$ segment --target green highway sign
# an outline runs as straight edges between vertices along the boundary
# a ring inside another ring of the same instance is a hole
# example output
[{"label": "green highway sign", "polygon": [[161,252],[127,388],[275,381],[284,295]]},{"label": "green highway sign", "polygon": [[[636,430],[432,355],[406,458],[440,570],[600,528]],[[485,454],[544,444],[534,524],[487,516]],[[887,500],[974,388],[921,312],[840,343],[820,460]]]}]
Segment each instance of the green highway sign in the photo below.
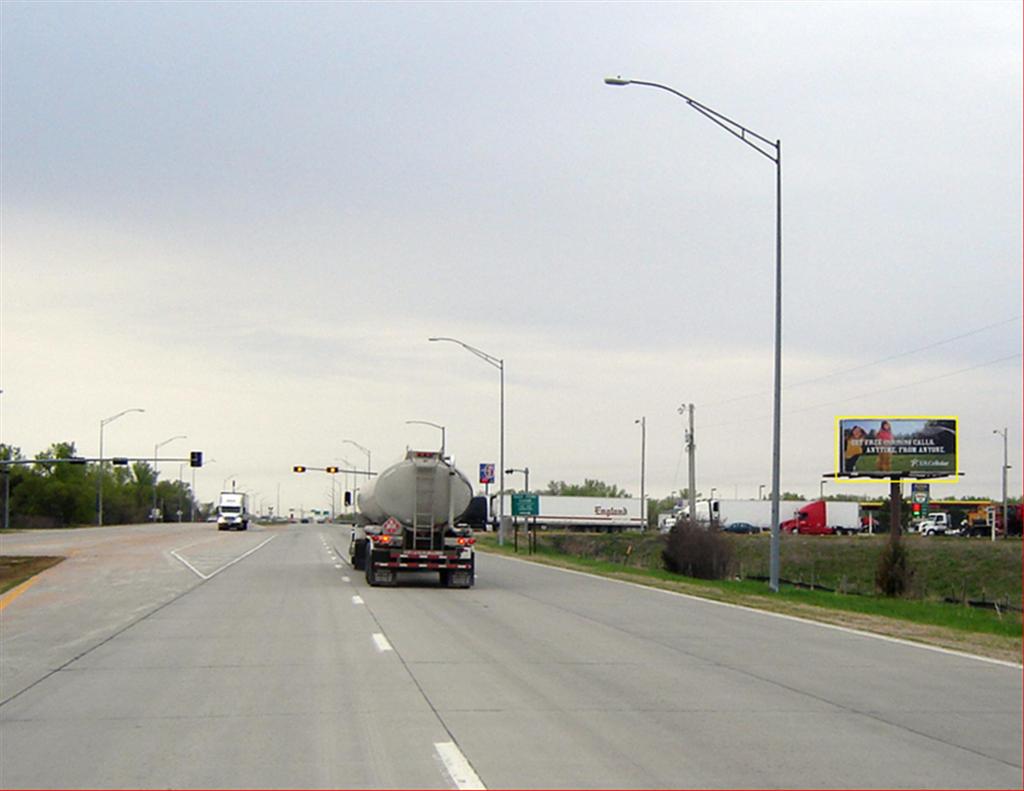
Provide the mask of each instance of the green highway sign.
[{"label": "green highway sign", "polygon": [[537,516],[539,513],[539,495],[533,494],[512,494],[512,516]]}]

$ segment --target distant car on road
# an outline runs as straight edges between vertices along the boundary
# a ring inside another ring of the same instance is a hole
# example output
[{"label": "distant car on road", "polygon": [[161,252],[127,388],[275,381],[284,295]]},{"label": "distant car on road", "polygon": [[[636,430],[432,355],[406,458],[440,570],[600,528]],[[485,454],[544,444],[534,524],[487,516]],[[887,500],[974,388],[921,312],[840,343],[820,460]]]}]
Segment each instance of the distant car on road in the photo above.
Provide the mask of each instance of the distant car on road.
[{"label": "distant car on road", "polygon": [[733,522],[721,528],[725,532],[748,534],[761,532],[758,527],[747,522]]}]

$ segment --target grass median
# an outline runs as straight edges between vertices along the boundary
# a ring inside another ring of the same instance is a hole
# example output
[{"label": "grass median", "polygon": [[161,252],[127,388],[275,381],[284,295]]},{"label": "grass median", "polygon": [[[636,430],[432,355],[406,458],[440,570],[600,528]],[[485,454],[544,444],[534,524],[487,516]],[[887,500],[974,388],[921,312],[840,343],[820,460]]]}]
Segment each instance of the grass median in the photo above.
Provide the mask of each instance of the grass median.
[{"label": "grass median", "polygon": [[[771,593],[766,582],[749,577],[760,576],[768,548],[767,536],[728,536],[737,548],[737,578],[713,581],[700,580],[668,572],[660,565],[664,536],[632,534],[592,535],[548,533],[538,532],[536,554],[527,554],[525,537],[521,532],[518,553],[510,539],[500,548],[494,534],[481,534],[477,545],[484,550],[713,600],[805,618],[1019,663],[1022,655],[1022,627],[1020,608],[1021,542],[985,542],[956,539],[930,543],[912,542],[911,555],[919,572],[914,597],[890,598],[875,595],[867,580],[873,580],[874,563],[886,537],[783,536],[782,576],[801,584],[782,584],[779,593]],[[966,606],[962,600],[978,593],[982,587],[995,604],[990,608]],[[946,603],[938,593],[946,591],[957,592],[960,603]],[[828,586],[835,591],[808,587],[813,584]]]},{"label": "grass median", "polygon": [[20,585],[41,572],[61,562],[65,558],[58,556],[0,556],[0,595]]}]

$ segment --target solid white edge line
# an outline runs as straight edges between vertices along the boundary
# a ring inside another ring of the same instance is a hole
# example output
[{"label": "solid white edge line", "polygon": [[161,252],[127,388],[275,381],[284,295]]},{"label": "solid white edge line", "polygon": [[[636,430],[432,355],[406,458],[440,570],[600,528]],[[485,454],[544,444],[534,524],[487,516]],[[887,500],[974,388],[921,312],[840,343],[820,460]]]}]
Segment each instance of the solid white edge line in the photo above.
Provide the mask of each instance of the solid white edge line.
[{"label": "solid white edge line", "polygon": [[837,625],[800,617],[716,600],[602,576],[586,572],[509,557],[495,553],[482,553],[501,558],[568,573],[684,598],[699,602],[741,610],[762,615],[794,621],[852,634],[963,658],[971,659],[1019,670],[1023,664],[981,656],[946,648]]},{"label": "solid white edge line", "polygon": [[203,580],[209,579],[209,577],[201,572],[187,560],[178,554],[178,550],[171,550],[170,554],[173,556]]},{"label": "solid white edge line", "polygon": [[255,547],[249,550],[233,560],[211,573],[209,576],[211,578],[252,554],[273,540],[277,535],[268,538]]},{"label": "solid white edge line", "polygon": [[434,743],[435,749],[452,781],[460,791],[486,791],[486,787],[456,744],[452,742]]},{"label": "solid white edge line", "polygon": [[387,651],[392,651],[393,649],[386,637],[381,633],[373,633],[372,638],[378,651],[384,652]]},{"label": "solid white edge line", "polygon": [[178,550],[171,550],[170,554],[205,581],[210,579],[226,569],[242,560],[264,546],[277,536],[271,536],[261,543],[208,575],[201,572],[187,560],[178,554]]}]

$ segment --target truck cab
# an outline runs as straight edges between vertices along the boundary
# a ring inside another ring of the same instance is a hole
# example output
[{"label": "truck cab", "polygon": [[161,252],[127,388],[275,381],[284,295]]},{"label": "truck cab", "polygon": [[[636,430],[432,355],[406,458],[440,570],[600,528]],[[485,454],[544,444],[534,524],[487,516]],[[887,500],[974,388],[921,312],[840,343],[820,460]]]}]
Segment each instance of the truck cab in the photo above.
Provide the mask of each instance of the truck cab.
[{"label": "truck cab", "polygon": [[247,509],[247,495],[243,493],[223,492],[219,498],[217,510],[217,522],[219,530],[247,530],[250,516]]},{"label": "truck cab", "polygon": [[917,529],[919,533],[926,536],[939,535],[950,535],[959,533],[952,524],[948,513],[934,513],[917,523]]}]

